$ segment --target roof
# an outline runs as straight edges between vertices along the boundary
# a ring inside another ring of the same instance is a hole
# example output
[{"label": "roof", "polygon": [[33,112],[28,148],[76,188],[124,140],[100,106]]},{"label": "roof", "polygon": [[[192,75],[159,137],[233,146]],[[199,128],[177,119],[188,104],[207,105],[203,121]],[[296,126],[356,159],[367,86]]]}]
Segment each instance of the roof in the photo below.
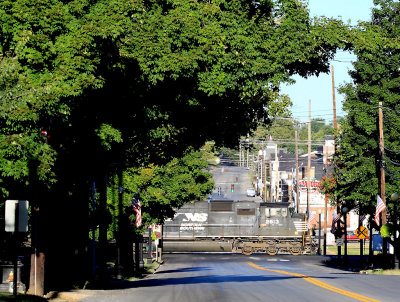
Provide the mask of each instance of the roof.
[{"label": "roof", "polygon": [[[295,154],[289,154],[281,152],[278,156],[279,162],[279,171],[282,171],[291,172],[296,170],[296,158]],[[323,162],[323,157],[319,156],[320,157],[315,157],[311,158],[311,167],[315,167],[315,178],[319,180],[324,176],[325,176],[325,166]],[[300,173],[302,168],[303,167],[307,167],[308,163],[308,157],[300,157],[299,155],[298,161],[298,165]]]}]

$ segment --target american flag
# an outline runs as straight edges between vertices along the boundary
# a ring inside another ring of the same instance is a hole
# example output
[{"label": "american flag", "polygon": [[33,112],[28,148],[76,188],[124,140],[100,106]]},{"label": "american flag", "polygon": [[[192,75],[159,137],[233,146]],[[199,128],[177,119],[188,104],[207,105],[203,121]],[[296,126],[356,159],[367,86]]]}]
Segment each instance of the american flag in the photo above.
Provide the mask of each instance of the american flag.
[{"label": "american flag", "polygon": [[335,233],[336,229],[336,225],[337,223],[340,219],[340,215],[336,215],[338,214],[335,212],[333,214],[332,225],[331,229],[331,233]]},{"label": "american flag", "polygon": [[132,206],[136,213],[136,227],[137,227],[141,226],[142,222],[141,207],[141,203],[138,197],[139,196],[134,196],[131,201],[131,206]]},{"label": "american flag", "polygon": [[377,204],[376,208],[375,217],[374,219],[376,223],[379,227],[380,224],[380,221],[379,214],[386,209],[386,206],[378,194],[377,196]]},{"label": "american flag", "polygon": [[136,212],[136,226],[137,228],[141,226],[142,222],[142,220],[141,211],[137,211],[139,212]]},{"label": "american flag", "polygon": [[315,218],[314,213],[313,215],[310,211],[307,224],[308,229],[311,229],[312,228],[312,224],[314,220],[315,222]]}]

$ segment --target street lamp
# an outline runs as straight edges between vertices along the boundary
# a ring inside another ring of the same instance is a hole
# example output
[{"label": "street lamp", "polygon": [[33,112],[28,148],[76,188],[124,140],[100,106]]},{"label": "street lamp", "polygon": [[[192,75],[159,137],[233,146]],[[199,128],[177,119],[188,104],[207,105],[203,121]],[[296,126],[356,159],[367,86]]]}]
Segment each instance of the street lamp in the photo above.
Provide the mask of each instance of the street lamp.
[{"label": "street lamp", "polygon": [[319,220],[319,224],[318,239],[318,255],[321,255],[321,209],[318,209]]},{"label": "street lamp", "polygon": [[344,263],[347,263],[348,258],[347,251],[347,215],[348,211],[349,211],[347,207],[343,207],[341,210],[341,211],[344,216],[344,241],[345,245],[344,258]]}]

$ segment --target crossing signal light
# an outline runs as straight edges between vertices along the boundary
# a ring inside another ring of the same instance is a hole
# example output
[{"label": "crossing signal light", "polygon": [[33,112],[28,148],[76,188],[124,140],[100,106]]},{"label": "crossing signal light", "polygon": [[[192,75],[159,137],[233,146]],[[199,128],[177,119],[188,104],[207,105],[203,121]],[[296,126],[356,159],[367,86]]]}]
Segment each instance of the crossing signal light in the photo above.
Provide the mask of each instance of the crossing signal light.
[{"label": "crossing signal light", "polygon": [[231,187],[231,192],[234,192],[234,184],[232,184]]}]

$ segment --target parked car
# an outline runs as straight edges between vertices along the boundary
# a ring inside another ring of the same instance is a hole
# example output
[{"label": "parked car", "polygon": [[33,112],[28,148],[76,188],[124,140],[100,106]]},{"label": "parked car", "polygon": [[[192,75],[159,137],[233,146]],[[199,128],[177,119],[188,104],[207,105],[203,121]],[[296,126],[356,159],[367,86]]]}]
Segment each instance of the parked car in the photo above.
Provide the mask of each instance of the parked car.
[{"label": "parked car", "polygon": [[[348,231],[347,234],[346,238],[348,239],[346,240],[359,240],[359,239],[356,234],[356,233],[352,231]],[[366,239],[369,239],[369,236],[367,236]]]},{"label": "parked car", "polygon": [[247,191],[247,196],[251,197],[255,197],[256,193],[255,194],[255,189],[253,188],[248,188]]},{"label": "parked car", "polygon": [[358,240],[360,239],[356,236],[355,232],[349,231],[347,233],[346,239],[347,237],[347,240]]}]

